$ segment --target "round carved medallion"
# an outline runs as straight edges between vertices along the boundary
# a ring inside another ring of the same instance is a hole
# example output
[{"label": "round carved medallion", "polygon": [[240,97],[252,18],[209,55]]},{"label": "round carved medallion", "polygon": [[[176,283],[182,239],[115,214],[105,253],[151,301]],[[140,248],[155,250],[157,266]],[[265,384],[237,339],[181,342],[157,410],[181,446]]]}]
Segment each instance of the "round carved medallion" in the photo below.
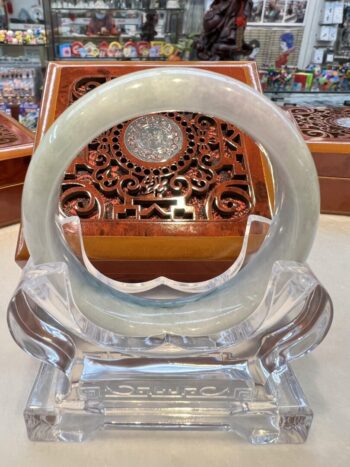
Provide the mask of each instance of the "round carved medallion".
[{"label": "round carved medallion", "polygon": [[132,121],[128,126],[125,132],[124,140],[127,150],[135,157],[145,162],[154,163],[166,161],[172,158],[181,150],[183,143],[183,136],[181,128],[171,119],[162,115],[146,115]]},{"label": "round carved medallion", "polygon": [[335,123],[339,126],[346,128],[350,128],[350,117],[342,117],[344,118],[339,118],[335,120]]}]

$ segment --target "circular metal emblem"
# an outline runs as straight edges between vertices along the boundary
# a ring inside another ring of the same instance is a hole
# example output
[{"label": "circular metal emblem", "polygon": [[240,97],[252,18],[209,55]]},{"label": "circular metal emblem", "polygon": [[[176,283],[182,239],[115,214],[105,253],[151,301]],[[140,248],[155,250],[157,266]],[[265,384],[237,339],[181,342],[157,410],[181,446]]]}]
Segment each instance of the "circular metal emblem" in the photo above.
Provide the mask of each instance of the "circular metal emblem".
[{"label": "circular metal emblem", "polygon": [[128,126],[125,132],[124,140],[127,150],[135,157],[146,162],[154,163],[167,161],[173,157],[181,150],[183,143],[183,134],[181,128],[171,119],[162,115],[147,115],[133,120]]},{"label": "circular metal emblem", "polygon": [[342,118],[339,118],[335,120],[335,123],[339,126],[346,128],[350,128],[350,117],[346,117]]}]

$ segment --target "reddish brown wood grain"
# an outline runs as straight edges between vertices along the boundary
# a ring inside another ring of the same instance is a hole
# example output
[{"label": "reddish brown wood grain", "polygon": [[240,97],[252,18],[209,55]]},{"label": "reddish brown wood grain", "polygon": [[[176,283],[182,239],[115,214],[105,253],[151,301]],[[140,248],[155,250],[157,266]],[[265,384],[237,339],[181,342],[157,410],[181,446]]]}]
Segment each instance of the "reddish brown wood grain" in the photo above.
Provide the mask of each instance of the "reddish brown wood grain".
[{"label": "reddish brown wood grain", "polygon": [[350,215],[350,178],[330,177],[319,177],[321,196],[321,211],[324,213],[335,214]]},{"label": "reddish brown wood grain", "polygon": [[27,168],[29,164],[31,153],[32,155],[34,137],[32,133],[12,118],[0,112],[0,227],[19,222],[20,218],[20,207],[23,184]]},{"label": "reddish brown wood grain", "polygon": [[298,126],[312,154],[319,177],[321,197],[321,212],[326,213],[350,215],[350,128],[339,124],[344,119],[350,122],[350,109],[346,107],[311,108],[299,107],[291,107],[288,111]]}]

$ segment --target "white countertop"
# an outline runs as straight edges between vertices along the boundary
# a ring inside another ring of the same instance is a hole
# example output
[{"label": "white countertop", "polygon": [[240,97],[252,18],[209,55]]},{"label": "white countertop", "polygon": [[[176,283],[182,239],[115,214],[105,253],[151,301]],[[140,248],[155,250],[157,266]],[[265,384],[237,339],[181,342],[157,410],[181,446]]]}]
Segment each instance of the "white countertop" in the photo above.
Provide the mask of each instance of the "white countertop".
[{"label": "white countertop", "polygon": [[6,316],[7,305],[20,277],[20,271],[13,259],[17,235],[18,225],[0,229],[0,278],[1,290],[0,299],[2,318],[0,323],[1,367],[0,402],[1,411],[0,426],[0,467],[7,467],[103,466],[158,467],[178,466],[245,467],[303,466],[308,467],[350,467],[350,217],[334,216],[321,216],[319,231],[309,262],[316,275],[327,289],[333,300],[336,315],[331,330],[323,343],[309,356],[294,363],[293,367],[314,412],[314,418],[308,441],[303,445],[252,446],[225,432],[127,431],[103,432],[98,439],[81,444],[32,443],[27,438],[22,412],[34,381],[39,364],[16,346],[7,329]]}]

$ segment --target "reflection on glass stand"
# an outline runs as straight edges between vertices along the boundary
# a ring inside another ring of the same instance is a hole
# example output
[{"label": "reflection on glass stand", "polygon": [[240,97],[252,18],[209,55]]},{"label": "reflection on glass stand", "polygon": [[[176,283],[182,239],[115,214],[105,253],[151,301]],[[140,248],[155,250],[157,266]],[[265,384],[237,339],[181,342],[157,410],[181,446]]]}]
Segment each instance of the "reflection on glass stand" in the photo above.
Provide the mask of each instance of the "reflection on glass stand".
[{"label": "reflection on glass stand", "polygon": [[[312,421],[312,411],[290,366],[290,361],[303,356],[319,344],[327,333],[332,319],[332,305],[328,295],[307,266],[299,263],[282,261],[275,263],[263,301],[253,314],[217,338],[210,336],[188,338],[178,335],[124,338],[116,335],[110,336],[80,313],[75,305],[71,292],[69,273],[64,263],[43,264],[36,266],[29,264],[24,271],[22,281],[9,306],[9,326],[15,341],[27,352],[43,361],[24,413],[29,438],[34,441],[82,441],[105,429],[140,428],[179,428],[219,430],[226,429],[254,444],[279,443],[299,443],[305,441]],[[81,242],[76,219],[63,221],[64,232],[69,232],[70,244]]]}]

